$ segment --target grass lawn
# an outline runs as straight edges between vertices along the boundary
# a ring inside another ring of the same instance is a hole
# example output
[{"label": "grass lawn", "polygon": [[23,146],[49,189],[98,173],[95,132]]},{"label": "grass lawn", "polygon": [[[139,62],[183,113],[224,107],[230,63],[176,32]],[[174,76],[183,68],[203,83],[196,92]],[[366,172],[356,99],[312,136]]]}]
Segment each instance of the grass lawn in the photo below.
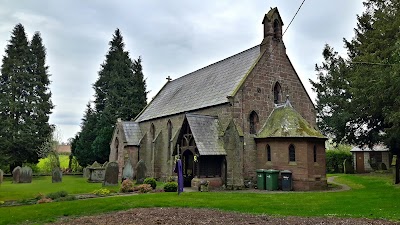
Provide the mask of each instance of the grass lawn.
[{"label": "grass lawn", "polygon": [[[218,192],[184,192],[179,196],[175,193],[154,193],[126,196],[120,196],[105,198],[100,198],[66,202],[60,202],[12,207],[0,207],[0,224],[21,223],[41,223],[55,221],[58,217],[90,215],[113,211],[122,210],[138,207],[178,207],[211,208],[248,213],[263,214],[279,216],[291,215],[296,216],[323,216],[376,218],[400,221],[400,187],[391,185],[390,176],[345,175],[341,173],[335,181],[349,185],[353,190],[341,192],[304,192],[276,193]],[[88,188],[83,182],[79,182],[72,178],[71,180],[64,179],[60,187],[70,193],[85,192],[83,189],[90,191],[100,188],[100,184],[92,189]],[[0,188],[0,198],[4,198],[5,183]],[[16,193],[24,193],[23,188]],[[76,192],[71,191],[63,187],[68,187]],[[67,184],[74,181],[76,184]]]},{"label": "grass lawn", "polygon": [[[90,193],[95,190],[102,188],[102,183],[89,183],[81,176],[63,176],[63,180],[62,183],[52,183],[51,176],[39,176],[33,178],[33,183],[24,183],[14,184],[11,182],[12,178],[7,178],[0,186],[0,201],[15,200],[21,200],[35,197],[39,194],[48,194],[54,192],[62,191],[66,191],[70,194]],[[120,187],[106,187],[107,189],[112,190],[118,191]]]}]

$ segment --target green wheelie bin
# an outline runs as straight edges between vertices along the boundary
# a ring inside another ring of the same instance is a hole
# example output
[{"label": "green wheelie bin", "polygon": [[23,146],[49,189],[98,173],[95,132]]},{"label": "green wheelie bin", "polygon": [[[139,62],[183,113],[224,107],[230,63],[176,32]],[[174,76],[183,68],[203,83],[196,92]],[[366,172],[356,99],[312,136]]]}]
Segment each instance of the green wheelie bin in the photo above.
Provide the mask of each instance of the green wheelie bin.
[{"label": "green wheelie bin", "polygon": [[257,176],[257,189],[262,190],[266,190],[266,183],[265,181],[266,175],[265,171],[267,170],[262,169],[258,169],[256,170]]},{"label": "green wheelie bin", "polygon": [[266,176],[266,190],[267,190],[271,191],[278,190],[278,180],[279,170],[269,169],[270,170],[265,170]]}]

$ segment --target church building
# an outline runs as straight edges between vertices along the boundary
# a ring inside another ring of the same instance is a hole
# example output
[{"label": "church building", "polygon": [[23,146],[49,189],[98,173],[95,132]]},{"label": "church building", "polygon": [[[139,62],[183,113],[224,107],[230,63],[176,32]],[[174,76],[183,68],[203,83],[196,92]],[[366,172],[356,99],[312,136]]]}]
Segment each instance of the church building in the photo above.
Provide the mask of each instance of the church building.
[{"label": "church building", "polygon": [[133,121],[117,121],[110,145],[110,154],[109,161],[118,161],[121,172],[126,164],[135,167],[139,160],[143,160],[147,168],[147,175],[162,181],[176,175],[173,171],[176,157],[182,159],[185,186],[196,187],[201,180],[208,180],[213,187],[225,187],[229,189],[241,188],[246,183],[256,181],[256,169],[291,170],[293,180],[293,190],[316,190],[326,188],[325,147],[325,138],[316,128],[316,114],[314,106],[286,53],[286,49],[282,39],[282,29],[283,23],[277,8],[273,8],[263,17],[264,34],[261,44],[183,76],[167,82],[152,100]]}]

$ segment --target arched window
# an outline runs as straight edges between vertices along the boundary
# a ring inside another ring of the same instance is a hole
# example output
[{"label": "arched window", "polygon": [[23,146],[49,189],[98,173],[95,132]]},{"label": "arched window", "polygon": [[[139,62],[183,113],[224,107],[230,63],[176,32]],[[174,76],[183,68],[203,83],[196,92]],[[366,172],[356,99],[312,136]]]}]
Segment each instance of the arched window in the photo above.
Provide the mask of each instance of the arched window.
[{"label": "arched window", "polygon": [[293,144],[292,143],[289,147],[289,160],[290,162],[294,162],[296,161],[295,154],[295,148]]},{"label": "arched window", "polygon": [[168,156],[172,155],[171,154],[171,147],[172,131],[172,124],[170,120],[168,120],[167,125],[168,140],[167,144],[168,142]]},{"label": "arched window", "polygon": [[249,129],[250,134],[256,134],[257,130],[257,127],[259,120],[257,113],[254,111],[253,110],[250,114],[249,121],[250,124]]},{"label": "arched window", "polygon": [[275,18],[273,26],[274,30],[274,38],[276,39],[280,39],[281,34],[280,29],[280,24],[278,20],[276,19]]},{"label": "arched window", "polygon": [[314,145],[313,152],[314,163],[315,162],[317,162],[317,149],[316,145]]},{"label": "arched window", "polygon": [[279,82],[276,82],[273,90],[274,94],[274,103],[277,104],[281,102],[282,100],[282,93],[281,84],[280,86]]},{"label": "arched window", "polygon": [[267,153],[267,161],[271,161],[271,149],[270,145],[267,145],[266,149]]},{"label": "arched window", "polygon": [[119,141],[117,137],[115,140],[115,147],[116,151],[115,156],[115,161],[118,161],[119,147]]},{"label": "arched window", "polygon": [[152,122],[150,129],[151,142],[152,141],[154,141],[155,135],[155,127],[153,123]]}]

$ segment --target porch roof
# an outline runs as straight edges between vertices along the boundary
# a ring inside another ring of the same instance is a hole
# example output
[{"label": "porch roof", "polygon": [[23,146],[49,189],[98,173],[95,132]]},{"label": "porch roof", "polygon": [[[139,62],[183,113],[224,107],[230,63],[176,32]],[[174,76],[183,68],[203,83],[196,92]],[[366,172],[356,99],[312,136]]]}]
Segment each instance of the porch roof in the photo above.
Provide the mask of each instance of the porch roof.
[{"label": "porch roof", "polygon": [[140,140],[142,137],[141,129],[140,128],[138,123],[137,122],[129,121],[122,121],[121,123],[122,129],[124,133],[125,140],[128,146],[129,145],[140,145]]},{"label": "porch roof", "polygon": [[198,150],[200,155],[227,155],[221,140],[219,140],[218,129],[219,125],[218,124],[218,120],[216,117],[200,115],[196,114],[185,114],[196,143],[196,146]]},{"label": "porch roof", "polygon": [[361,147],[357,146],[354,147],[349,151],[354,152],[370,152],[374,151],[379,152],[388,152],[389,150],[389,148],[386,148],[388,147],[382,144],[377,144],[379,145],[374,145],[372,149],[367,146],[364,146],[360,148]]}]

